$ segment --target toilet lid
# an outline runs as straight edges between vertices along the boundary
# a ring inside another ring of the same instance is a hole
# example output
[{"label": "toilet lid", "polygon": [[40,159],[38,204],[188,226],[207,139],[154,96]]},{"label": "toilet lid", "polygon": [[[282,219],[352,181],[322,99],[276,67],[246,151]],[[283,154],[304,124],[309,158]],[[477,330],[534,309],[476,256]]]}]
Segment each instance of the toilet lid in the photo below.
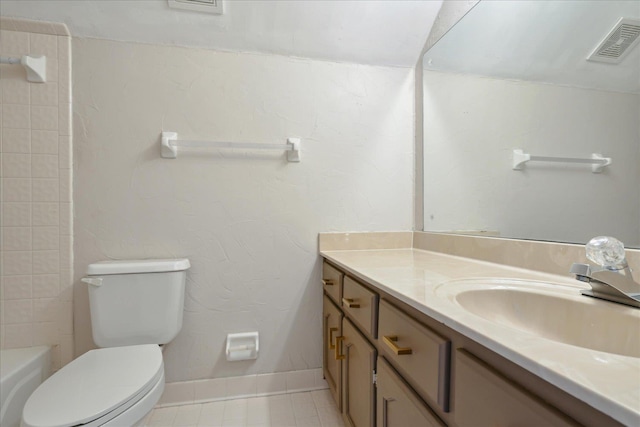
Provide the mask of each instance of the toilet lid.
[{"label": "toilet lid", "polygon": [[71,362],[40,385],[27,401],[23,413],[23,425],[27,427],[65,427],[88,423],[126,404],[133,405],[140,397],[141,392],[153,386],[163,374],[163,362],[160,347],[154,344],[97,349],[88,352]]}]

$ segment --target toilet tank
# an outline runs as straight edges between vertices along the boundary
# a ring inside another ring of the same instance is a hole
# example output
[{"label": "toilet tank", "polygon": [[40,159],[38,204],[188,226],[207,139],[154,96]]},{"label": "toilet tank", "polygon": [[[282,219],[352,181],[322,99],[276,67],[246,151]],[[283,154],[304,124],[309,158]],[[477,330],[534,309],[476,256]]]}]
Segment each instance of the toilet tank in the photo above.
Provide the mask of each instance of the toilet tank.
[{"label": "toilet tank", "polygon": [[87,269],[87,277],[82,279],[88,286],[93,338],[98,347],[111,347],[144,344],[164,344],[170,342],[178,333],[182,326],[186,275],[186,271],[190,266],[189,259],[165,259],[155,260],[106,261],[90,264]]}]

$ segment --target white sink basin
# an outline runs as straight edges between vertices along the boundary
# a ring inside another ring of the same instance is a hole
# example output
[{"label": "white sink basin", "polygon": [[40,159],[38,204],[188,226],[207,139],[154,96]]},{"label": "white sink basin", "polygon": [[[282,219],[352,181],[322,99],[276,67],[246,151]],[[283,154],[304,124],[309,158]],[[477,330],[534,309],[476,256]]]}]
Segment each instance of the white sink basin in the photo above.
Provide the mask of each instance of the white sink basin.
[{"label": "white sink basin", "polygon": [[635,308],[579,295],[579,289],[575,287],[530,281],[506,279],[474,279],[450,282],[439,285],[435,290],[437,295],[445,298],[466,311],[487,321],[550,340],[599,351],[640,358],[640,310]]}]

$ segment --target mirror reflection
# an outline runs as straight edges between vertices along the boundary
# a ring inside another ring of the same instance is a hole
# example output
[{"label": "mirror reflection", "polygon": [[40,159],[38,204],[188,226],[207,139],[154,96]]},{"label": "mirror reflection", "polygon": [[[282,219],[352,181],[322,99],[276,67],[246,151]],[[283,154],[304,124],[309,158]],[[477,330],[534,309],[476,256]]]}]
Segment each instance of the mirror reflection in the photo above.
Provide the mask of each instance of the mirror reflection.
[{"label": "mirror reflection", "polygon": [[[585,243],[595,235],[611,235],[624,242],[627,247],[640,247],[640,46],[632,38],[640,33],[640,1],[492,1],[482,0],[424,55],[424,230],[575,243]],[[514,170],[513,158],[515,148],[534,156],[582,159],[589,161],[595,154],[611,159],[611,164],[596,171],[587,163],[531,161]]]}]

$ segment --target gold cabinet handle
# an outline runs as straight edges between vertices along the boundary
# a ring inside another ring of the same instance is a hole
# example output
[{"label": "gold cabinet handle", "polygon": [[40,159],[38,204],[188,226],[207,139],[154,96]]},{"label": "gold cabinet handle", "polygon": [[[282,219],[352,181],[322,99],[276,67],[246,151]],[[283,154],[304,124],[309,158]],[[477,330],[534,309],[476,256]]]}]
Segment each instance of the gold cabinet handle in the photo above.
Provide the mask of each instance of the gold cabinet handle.
[{"label": "gold cabinet handle", "polygon": [[354,303],[354,300],[349,298],[342,298],[342,304],[349,308],[360,308],[360,304],[358,303]]},{"label": "gold cabinet handle", "polygon": [[387,398],[383,397],[383,404],[382,413],[383,423],[383,427],[388,427],[388,404],[395,401],[395,399],[393,398]]},{"label": "gold cabinet handle", "polygon": [[345,355],[341,355],[340,352],[341,346],[341,342],[346,338],[343,336],[338,336],[337,338],[336,336],[335,351],[335,359],[338,360],[343,360],[345,359]]},{"label": "gold cabinet handle", "polygon": [[322,282],[323,286],[332,286],[334,285],[334,281],[332,280],[328,280],[330,279],[324,280],[323,278]]},{"label": "gold cabinet handle", "polygon": [[405,355],[412,354],[412,349],[408,347],[403,348],[399,347],[396,343],[399,337],[395,336],[383,336],[383,340],[386,345],[397,355]]},{"label": "gold cabinet handle", "polygon": [[338,331],[338,328],[336,327],[332,327],[329,329],[329,333],[328,348],[331,350],[335,349],[336,345],[332,344],[333,340],[333,333]]}]

